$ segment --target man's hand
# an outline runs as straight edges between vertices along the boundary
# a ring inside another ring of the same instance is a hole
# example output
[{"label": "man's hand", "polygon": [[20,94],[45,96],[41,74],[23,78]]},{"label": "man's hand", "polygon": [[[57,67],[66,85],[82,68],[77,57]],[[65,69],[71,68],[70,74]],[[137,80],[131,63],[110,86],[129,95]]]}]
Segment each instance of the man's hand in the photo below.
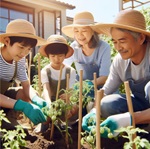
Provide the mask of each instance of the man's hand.
[{"label": "man's hand", "polygon": [[46,118],[45,116],[39,107],[33,104],[31,104],[27,102],[23,101],[21,99],[17,100],[17,101],[14,106],[14,110],[18,111],[22,111],[33,123],[35,125],[37,125],[39,123],[46,122]]},{"label": "man's hand", "polygon": [[89,112],[91,113],[89,113],[83,117],[82,122],[82,126],[83,130],[90,131],[91,131],[92,128],[95,127],[96,123],[96,109],[94,108]]},{"label": "man's hand", "polygon": [[122,127],[126,127],[131,125],[132,123],[131,117],[129,112],[126,112],[128,113],[114,115],[110,116],[104,121],[100,124],[100,127],[106,127],[111,130],[109,131],[111,132],[108,132],[108,130],[104,128],[104,133],[101,133],[101,137],[106,138],[108,138],[108,133],[111,133],[112,133],[114,138],[115,137],[120,133],[114,131]]}]

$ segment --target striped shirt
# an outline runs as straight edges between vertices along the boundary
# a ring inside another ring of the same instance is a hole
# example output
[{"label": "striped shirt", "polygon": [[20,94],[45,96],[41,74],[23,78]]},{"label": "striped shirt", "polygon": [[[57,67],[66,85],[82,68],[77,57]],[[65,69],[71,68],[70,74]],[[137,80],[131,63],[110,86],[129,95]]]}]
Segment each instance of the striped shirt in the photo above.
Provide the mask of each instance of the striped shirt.
[{"label": "striped shirt", "polygon": [[[12,64],[6,62],[3,58],[0,52],[0,79],[4,80],[5,81],[10,81],[12,78],[14,74],[15,70],[15,62],[14,60]],[[17,62],[17,70],[16,79],[21,82],[27,81],[28,79],[27,73],[26,70],[25,58],[23,58]]]}]

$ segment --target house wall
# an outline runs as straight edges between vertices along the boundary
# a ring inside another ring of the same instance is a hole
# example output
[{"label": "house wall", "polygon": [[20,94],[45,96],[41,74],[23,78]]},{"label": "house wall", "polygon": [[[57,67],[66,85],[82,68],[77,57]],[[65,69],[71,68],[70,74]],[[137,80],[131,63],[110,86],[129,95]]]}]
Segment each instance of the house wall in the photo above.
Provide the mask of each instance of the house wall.
[{"label": "house wall", "polygon": [[44,38],[47,39],[51,34],[55,34],[56,33],[55,28],[56,28],[55,25],[56,27],[55,18],[55,14],[47,11],[44,11],[44,23],[45,21],[44,26]]},{"label": "house wall", "polygon": [[[0,9],[3,8],[17,11],[14,13],[19,13],[21,12],[26,13],[31,16],[33,17],[29,19],[29,17],[25,18],[29,21],[32,22],[35,27],[36,31],[36,34],[46,39],[52,34],[62,34],[61,31],[61,27],[67,25],[66,9],[72,9],[75,7],[68,4],[63,3],[59,2],[56,2],[48,0],[5,0],[1,0],[1,7]],[[4,18],[3,16],[0,16],[0,20],[2,23],[1,27],[0,28],[0,33],[4,33],[7,25],[11,20],[16,19],[14,14],[14,17],[12,18],[8,17]],[[35,48],[35,49],[33,52],[33,57],[37,52],[37,48]],[[4,21],[1,21],[5,19],[6,23],[4,23]],[[20,17],[22,17],[21,14]]]}]

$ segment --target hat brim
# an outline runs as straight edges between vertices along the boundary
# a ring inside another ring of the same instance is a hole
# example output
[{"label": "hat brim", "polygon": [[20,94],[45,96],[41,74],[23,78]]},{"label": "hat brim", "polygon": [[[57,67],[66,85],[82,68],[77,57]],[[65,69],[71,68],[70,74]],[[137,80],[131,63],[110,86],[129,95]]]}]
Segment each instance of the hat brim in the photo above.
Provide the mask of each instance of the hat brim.
[{"label": "hat brim", "polygon": [[90,25],[82,24],[84,25],[78,24],[72,24],[70,25],[69,25],[62,27],[62,32],[67,36],[71,38],[74,38],[74,33],[73,28],[78,27],[91,27],[92,29],[93,30],[99,34],[102,34],[102,32],[98,32],[96,28],[95,29],[95,24],[88,24]]},{"label": "hat brim", "polygon": [[114,27],[115,28],[120,28],[129,30],[145,34],[146,35],[149,37],[150,37],[150,32],[145,30],[140,29],[135,27],[125,25],[112,23],[112,24],[97,23],[93,28],[99,32],[99,33],[102,32],[106,35],[109,36],[111,36],[110,29]]},{"label": "hat brim", "polygon": [[5,34],[0,34],[0,42],[3,43],[4,43],[4,38],[7,37],[15,36],[16,37],[23,37],[37,39],[37,43],[36,46],[40,46],[46,44],[47,41],[44,39],[38,36],[30,34],[23,34],[9,33],[3,33]]},{"label": "hat brim", "polygon": [[68,51],[65,58],[68,58],[73,55],[74,51],[72,48],[72,46],[71,48],[68,44],[60,43],[49,43],[45,45],[40,47],[39,50],[39,52],[42,56],[47,57],[48,57],[45,51],[45,49],[48,45],[52,45],[57,44],[67,45],[68,49]]}]

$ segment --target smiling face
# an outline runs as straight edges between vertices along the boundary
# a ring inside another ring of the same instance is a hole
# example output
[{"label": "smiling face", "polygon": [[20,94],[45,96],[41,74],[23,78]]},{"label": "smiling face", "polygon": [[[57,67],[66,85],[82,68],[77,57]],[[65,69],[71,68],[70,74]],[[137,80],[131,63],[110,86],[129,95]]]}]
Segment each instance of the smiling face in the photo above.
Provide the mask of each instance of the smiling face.
[{"label": "smiling face", "polygon": [[74,36],[78,43],[83,46],[84,45],[89,43],[92,37],[94,32],[93,31],[90,27],[75,27],[74,30]]},{"label": "smiling face", "polygon": [[26,46],[22,43],[16,42],[15,43],[11,45],[10,43],[10,39],[8,38],[9,37],[5,38],[5,44],[4,42],[5,46],[3,51],[2,49],[2,54],[4,58],[7,62],[9,62],[14,61],[12,60],[18,61],[24,57],[28,55],[31,50],[31,47],[30,46]]},{"label": "smiling face", "polygon": [[145,39],[143,35],[139,35],[139,38],[138,36],[136,40],[129,32],[122,31],[118,29],[114,28],[113,27],[111,31],[112,39],[112,40],[114,44],[115,49],[119,52],[122,58],[125,59],[125,60],[130,58],[135,64],[139,61],[140,62],[144,56],[146,48],[144,48],[143,43]]}]

